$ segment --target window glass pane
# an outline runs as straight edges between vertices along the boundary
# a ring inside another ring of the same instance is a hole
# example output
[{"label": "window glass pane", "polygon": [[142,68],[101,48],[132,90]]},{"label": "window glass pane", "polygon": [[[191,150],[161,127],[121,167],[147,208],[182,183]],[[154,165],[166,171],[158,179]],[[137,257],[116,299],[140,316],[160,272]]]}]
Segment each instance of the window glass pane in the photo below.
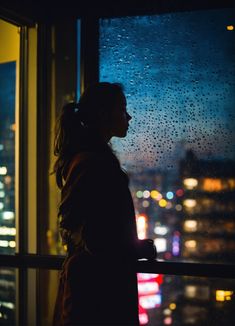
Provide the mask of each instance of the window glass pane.
[{"label": "window glass pane", "polygon": [[18,103],[18,87],[19,65],[19,35],[17,27],[2,20],[0,20],[0,103],[0,254],[11,254],[15,253],[16,241],[15,242],[16,230],[15,224],[16,206],[15,188],[16,186],[16,164],[15,166],[16,140],[15,133],[17,129],[16,121],[15,117],[17,113]]},{"label": "window glass pane", "polygon": [[7,325],[11,326],[16,325],[16,270],[12,268],[2,268],[1,266],[0,273],[0,325]]},{"label": "window glass pane", "polygon": [[158,250],[158,259],[235,263],[235,257],[235,199],[235,116],[234,112],[235,98],[235,73],[234,12],[230,9],[223,9],[148,16],[126,17],[100,20],[100,80],[123,83],[127,99],[127,109],[132,117],[128,135],[125,139],[116,139],[112,141],[113,147],[130,176],[130,185],[135,205],[139,238],[149,237],[154,239]]},{"label": "window glass pane", "polygon": [[235,280],[201,278],[197,277],[175,276],[168,275],[146,274],[138,274],[139,282],[139,317],[141,325],[152,325],[156,326],[169,325],[219,325],[234,325],[235,319],[233,312],[235,307]]}]

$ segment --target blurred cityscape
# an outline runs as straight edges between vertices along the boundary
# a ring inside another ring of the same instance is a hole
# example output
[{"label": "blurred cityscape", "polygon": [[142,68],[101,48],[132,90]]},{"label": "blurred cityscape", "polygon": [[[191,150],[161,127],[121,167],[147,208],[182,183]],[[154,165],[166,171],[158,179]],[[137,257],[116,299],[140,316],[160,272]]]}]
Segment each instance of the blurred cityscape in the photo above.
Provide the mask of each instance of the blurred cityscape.
[{"label": "blurred cityscape", "polygon": [[[235,161],[199,160],[192,151],[187,151],[184,158],[180,163],[178,175],[167,173],[163,171],[151,169],[145,172],[131,175],[131,188],[136,210],[138,234],[140,239],[147,238],[153,238],[158,251],[158,259],[162,260],[210,263],[235,263],[235,175]],[[168,275],[139,275],[139,289],[140,321],[142,325],[209,325],[212,321],[214,325],[233,325],[235,321],[233,311],[235,307],[235,285],[233,280],[215,280],[195,277],[180,277]]]}]

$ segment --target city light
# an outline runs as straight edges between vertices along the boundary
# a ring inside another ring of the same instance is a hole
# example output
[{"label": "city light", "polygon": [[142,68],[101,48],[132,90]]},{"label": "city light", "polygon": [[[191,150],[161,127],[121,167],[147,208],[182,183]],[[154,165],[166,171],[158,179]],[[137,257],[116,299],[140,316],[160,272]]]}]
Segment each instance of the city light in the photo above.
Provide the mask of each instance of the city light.
[{"label": "city light", "polygon": [[196,200],[194,199],[186,199],[183,201],[183,205],[188,208],[194,208],[196,205]]},{"label": "city light", "polygon": [[137,230],[138,238],[140,239],[144,239],[146,238],[147,226],[147,217],[143,215],[139,215],[138,217],[137,215]]},{"label": "city light", "polygon": [[169,309],[167,308],[163,310],[163,314],[166,316],[170,316],[172,313],[173,312]]},{"label": "city light", "polygon": [[3,166],[4,167],[0,167],[0,175],[6,175],[7,173],[7,168]]},{"label": "city light", "polygon": [[139,190],[139,191],[136,192],[136,197],[140,199],[141,198],[143,197],[143,192]]},{"label": "city light", "polygon": [[165,252],[167,249],[167,240],[164,238],[156,238],[155,240],[154,238],[154,243],[157,249],[157,252]]},{"label": "city light", "polygon": [[233,31],[234,30],[234,26],[232,25],[228,25],[227,28],[228,31]]},{"label": "city light", "polygon": [[196,248],[197,244],[198,243],[194,240],[188,240],[186,241],[185,242],[185,247],[189,249],[193,249]]},{"label": "city light", "polygon": [[183,189],[179,189],[176,191],[176,195],[179,197],[181,197],[185,194],[184,193]]},{"label": "city light", "polygon": [[216,301],[222,302],[225,301],[229,301],[231,300],[231,296],[232,296],[234,292],[233,291],[217,290],[216,291]]},{"label": "city light", "polygon": [[185,291],[184,289],[185,295],[188,299],[189,298],[195,298],[197,293],[197,287],[194,285],[188,285],[186,286],[185,287]]},{"label": "city light", "polygon": [[143,207],[145,208],[149,207],[150,204],[149,203],[147,200],[144,200],[142,204]]},{"label": "city light", "polygon": [[9,241],[8,245],[9,243],[9,247],[14,248],[16,247],[16,242],[14,241]]},{"label": "city light", "polygon": [[149,293],[153,294],[159,291],[159,284],[155,281],[151,282],[139,282],[138,285],[138,291],[140,295],[151,294]]},{"label": "city light", "polygon": [[2,214],[4,220],[9,220],[14,219],[14,212],[10,211],[4,211]]},{"label": "city light", "polygon": [[143,193],[143,197],[145,198],[149,198],[150,196],[150,192],[147,190],[146,189]]},{"label": "city light", "polygon": [[4,207],[4,203],[0,202],[0,209],[1,211]]},{"label": "city light", "polygon": [[10,228],[3,226],[4,227],[0,227],[0,235],[8,235],[15,236],[16,234],[16,229],[14,228]]},{"label": "city light", "polygon": [[140,325],[146,325],[149,321],[147,313],[146,312],[144,313],[139,313],[139,319]]},{"label": "city light", "polygon": [[161,305],[161,294],[154,294],[156,295],[140,296],[139,298],[139,302],[142,307],[146,309],[150,309],[158,307]]},{"label": "city light", "polygon": [[173,206],[171,202],[167,202],[166,209],[171,209]]},{"label": "city light", "polygon": [[163,235],[163,236],[167,234],[168,232],[168,227],[164,226],[156,226],[154,229],[155,234],[159,235]]},{"label": "city light", "polygon": [[170,200],[173,199],[174,195],[174,193],[170,191],[166,193],[166,198]]},{"label": "city light", "polygon": [[186,220],[184,223],[184,230],[187,232],[193,232],[197,231],[197,227],[198,223],[196,220]]},{"label": "city light", "polygon": [[2,144],[0,144],[0,150],[1,152],[4,148],[4,145]]},{"label": "city light", "polygon": [[186,189],[192,190],[193,189],[196,187],[197,187],[198,183],[198,180],[194,178],[187,178],[183,180],[183,183]]},{"label": "city light", "polygon": [[6,240],[0,240],[0,247],[8,247],[9,245],[8,246],[8,241]]},{"label": "city light", "polygon": [[178,256],[180,252],[180,233],[177,231],[175,231],[172,239],[172,253],[174,256]]},{"label": "city light", "polygon": [[218,178],[206,178],[204,179],[203,180],[203,190],[210,192],[218,192],[222,190],[223,190],[222,180]]},{"label": "city light", "polygon": [[175,206],[176,211],[181,211],[182,209],[182,205],[178,204]]},{"label": "city light", "polygon": [[171,310],[175,310],[176,308],[176,304],[175,303],[171,303],[169,306],[169,307]]},{"label": "city light", "polygon": [[161,199],[159,202],[159,206],[163,208],[167,206],[167,201],[165,199]]},{"label": "city light", "polygon": [[0,198],[4,198],[5,196],[5,191],[0,191]]},{"label": "city light", "polygon": [[156,190],[152,190],[150,193],[151,198],[153,199],[157,199],[159,194],[161,194]]},{"label": "city light", "polygon": [[0,247],[1,247],[8,248],[6,247],[15,248],[16,246],[16,242],[14,241],[0,240]]},{"label": "city light", "polygon": [[170,317],[166,317],[164,320],[164,324],[167,325],[171,325],[172,323],[172,317],[168,316]]},{"label": "city light", "polygon": [[158,193],[156,197],[156,200],[159,201],[163,198],[162,194],[160,193]]}]

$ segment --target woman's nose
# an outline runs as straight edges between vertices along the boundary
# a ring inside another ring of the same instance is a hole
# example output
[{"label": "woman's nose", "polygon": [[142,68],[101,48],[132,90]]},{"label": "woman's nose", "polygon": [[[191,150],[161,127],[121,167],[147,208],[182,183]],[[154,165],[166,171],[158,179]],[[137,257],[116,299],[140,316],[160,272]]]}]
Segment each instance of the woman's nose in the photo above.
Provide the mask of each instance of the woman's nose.
[{"label": "woman's nose", "polygon": [[129,122],[132,118],[127,112],[127,118]]}]

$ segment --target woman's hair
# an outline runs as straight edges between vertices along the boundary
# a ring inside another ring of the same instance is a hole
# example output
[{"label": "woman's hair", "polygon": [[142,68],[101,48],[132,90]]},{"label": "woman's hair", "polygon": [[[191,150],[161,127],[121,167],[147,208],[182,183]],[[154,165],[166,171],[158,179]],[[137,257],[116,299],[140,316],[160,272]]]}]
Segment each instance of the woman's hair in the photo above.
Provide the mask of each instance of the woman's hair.
[{"label": "woman's hair", "polygon": [[64,106],[60,115],[57,121],[55,134],[54,151],[54,155],[58,157],[54,165],[54,172],[56,175],[56,181],[59,188],[62,188],[63,184],[63,176],[68,165],[74,155],[85,150],[94,148],[97,144],[98,139],[94,132],[98,128],[109,124],[112,112],[118,98],[123,92],[122,84],[105,82],[100,82],[88,87],[81,96],[78,103],[69,103]]}]

